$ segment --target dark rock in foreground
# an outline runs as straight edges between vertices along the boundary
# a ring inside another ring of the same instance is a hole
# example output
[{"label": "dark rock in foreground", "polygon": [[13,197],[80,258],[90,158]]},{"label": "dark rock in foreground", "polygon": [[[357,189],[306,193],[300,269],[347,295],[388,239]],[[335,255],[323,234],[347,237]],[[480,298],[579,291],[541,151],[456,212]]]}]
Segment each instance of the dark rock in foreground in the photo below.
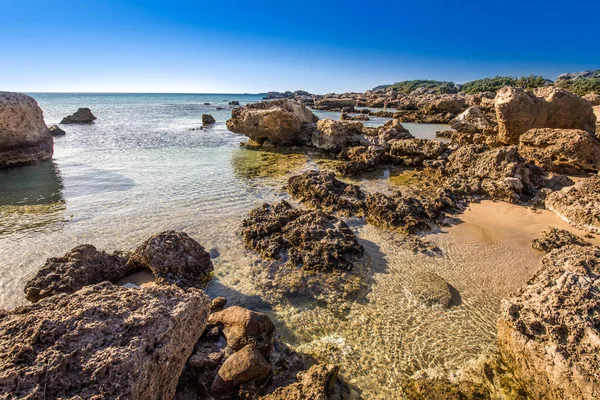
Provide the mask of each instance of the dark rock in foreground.
[{"label": "dark rock in foreground", "polygon": [[44,121],[43,113],[35,100],[29,96],[20,93],[0,92],[0,168],[46,160],[50,160],[53,155],[53,139]]},{"label": "dark rock in foreground", "polygon": [[90,124],[94,122],[97,118],[94,116],[89,108],[79,108],[76,112],[62,119],[61,124]]},{"label": "dark rock in foreground", "polygon": [[600,399],[600,325],[600,248],[588,246],[566,246],[550,253],[543,258],[539,269],[526,285],[509,298],[502,302],[498,331],[499,348],[503,358],[533,398],[546,399]]},{"label": "dark rock in foreground", "polygon": [[126,264],[126,260],[117,255],[110,255],[103,251],[98,251],[93,245],[85,244],[76,247],[62,257],[49,258],[44,265],[33,278],[28,281],[25,286],[25,295],[28,300],[33,302],[60,293],[74,293],[85,286],[108,281],[115,282],[133,271],[136,268]]},{"label": "dark rock in foreground", "polygon": [[143,268],[151,270],[158,283],[173,283],[183,287],[203,287],[212,276],[213,266],[209,253],[205,251],[204,247],[185,233],[170,230],[157,234],[148,239],[132,252],[127,265],[133,268]]},{"label": "dark rock in foreground", "polygon": [[541,237],[533,240],[532,247],[537,250],[548,252],[570,245],[585,246],[591,246],[591,244],[580,237],[562,229],[551,227],[542,233]]},{"label": "dark rock in foreground", "polygon": [[31,305],[0,313],[0,398],[30,398],[34,399],[85,398],[171,399],[174,395],[178,379],[185,363],[204,328],[208,317],[209,302],[203,293],[193,289],[186,292],[174,286],[159,286],[140,289],[128,289],[106,283],[86,287],[73,294],[60,294]]}]

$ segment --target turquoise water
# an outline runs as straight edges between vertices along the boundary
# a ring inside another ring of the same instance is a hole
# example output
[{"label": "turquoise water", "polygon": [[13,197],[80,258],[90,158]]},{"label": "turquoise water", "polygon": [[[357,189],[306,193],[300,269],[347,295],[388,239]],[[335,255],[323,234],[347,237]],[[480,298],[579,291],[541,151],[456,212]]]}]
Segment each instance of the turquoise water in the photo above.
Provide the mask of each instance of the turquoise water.
[{"label": "turquoise water", "polygon": [[[341,362],[344,376],[363,391],[365,398],[391,398],[399,392],[400,377],[430,368],[454,369],[493,345],[496,307],[500,294],[471,303],[466,290],[462,306],[449,311],[425,310],[415,305],[402,286],[403,276],[430,264],[442,272],[457,269],[452,262],[419,258],[395,248],[393,237],[372,227],[360,225],[354,227],[368,253],[364,261],[373,271],[373,283],[367,304],[355,303],[345,320],[341,321],[327,309],[319,307],[300,309],[280,304],[266,304],[255,290],[250,269],[259,259],[255,253],[244,248],[238,233],[241,221],[250,209],[264,203],[288,198],[281,188],[290,175],[317,166],[315,160],[302,155],[276,155],[244,149],[239,144],[245,137],[228,131],[224,123],[230,116],[229,101],[236,100],[242,104],[261,100],[259,95],[79,94],[33,94],[50,126],[80,107],[89,107],[98,119],[92,125],[64,125],[67,135],[55,138],[55,153],[52,161],[30,166],[0,170],[0,308],[11,308],[25,303],[23,288],[26,280],[42,266],[46,258],[63,254],[79,244],[89,243],[107,251],[132,249],[153,234],[168,229],[184,230],[209,250],[216,249],[215,278],[207,288],[209,295],[224,295],[232,302],[267,312],[273,317],[287,341],[303,351],[328,354],[325,361]],[[416,137],[433,138],[437,130],[448,128],[444,125],[404,124]],[[200,130],[202,113],[211,113],[218,123],[204,130]],[[463,337],[459,342],[448,344],[447,333]],[[317,112],[318,117],[339,118],[339,113]],[[367,125],[378,126],[387,120],[374,117]],[[364,185],[381,178],[370,174]],[[414,331],[427,330],[427,336],[413,335]],[[461,291],[460,282],[452,282]],[[413,350],[398,353],[399,348]]]}]

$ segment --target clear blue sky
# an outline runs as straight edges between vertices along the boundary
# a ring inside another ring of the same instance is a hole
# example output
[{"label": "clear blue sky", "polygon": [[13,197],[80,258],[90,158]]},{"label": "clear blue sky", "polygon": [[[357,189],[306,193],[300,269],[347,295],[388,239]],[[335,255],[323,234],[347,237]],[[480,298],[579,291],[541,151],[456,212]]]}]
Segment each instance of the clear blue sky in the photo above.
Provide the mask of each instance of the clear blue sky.
[{"label": "clear blue sky", "polygon": [[198,92],[225,93],[278,91],[302,89],[317,93],[365,90],[377,85],[403,80],[425,78],[463,82],[488,76],[541,74],[550,79],[563,72],[600,68],[600,0],[556,1],[414,1],[308,1],[280,0],[276,2],[236,1],[36,0],[0,0],[0,91]]}]

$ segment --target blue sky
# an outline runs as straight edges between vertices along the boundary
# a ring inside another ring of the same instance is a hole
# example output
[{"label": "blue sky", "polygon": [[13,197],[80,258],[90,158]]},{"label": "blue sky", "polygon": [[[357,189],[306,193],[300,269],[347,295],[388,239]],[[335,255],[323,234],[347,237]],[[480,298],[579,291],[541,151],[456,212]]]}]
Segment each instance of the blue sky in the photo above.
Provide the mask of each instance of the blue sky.
[{"label": "blue sky", "polygon": [[550,79],[563,72],[600,68],[600,43],[598,39],[600,0],[583,0],[570,2],[546,1],[412,1],[408,2],[332,1],[146,1],[0,0],[0,90],[31,92],[46,91],[249,93],[303,89],[317,93],[367,90],[377,85],[409,79],[435,79],[462,82],[489,76],[541,74]]}]

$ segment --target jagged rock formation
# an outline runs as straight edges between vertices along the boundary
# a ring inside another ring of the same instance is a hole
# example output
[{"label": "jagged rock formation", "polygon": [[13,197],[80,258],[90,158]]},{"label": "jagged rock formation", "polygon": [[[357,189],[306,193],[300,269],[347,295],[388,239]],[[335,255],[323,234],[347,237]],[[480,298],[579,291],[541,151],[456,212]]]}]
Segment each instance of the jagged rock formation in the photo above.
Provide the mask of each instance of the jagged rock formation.
[{"label": "jagged rock formation", "polygon": [[472,106],[452,120],[450,124],[452,128],[460,132],[471,133],[481,133],[492,127],[479,107]]},{"label": "jagged rock formation", "polygon": [[62,119],[61,124],[90,124],[94,122],[97,118],[94,116],[89,108],[79,108],[76,112]]},{"label": "jagged rock formation", "polygon": [[581,229],[596,233],[600,233],[600,176],[594,175],[580,184],[575,186],[551,193],[546,199],[545,203],[546,208],[554,212],[565,221],[574,226]]},{"label": "jagged rock formation", "polygon": [[571,245],[584,246],[590,246],[591,244],[580,237],[565,230],[551,227],[543,232],[540,238],[533,240],[532,247],[537,250],[547,252],[567,246]]},{"label": "jagged rock formation", "polygon": [[0,168],[46,160],[50,160],[53,155],[53,139],[44,121],[42,111],[35,100],[29,96],[20,93],[0,92]]}]

